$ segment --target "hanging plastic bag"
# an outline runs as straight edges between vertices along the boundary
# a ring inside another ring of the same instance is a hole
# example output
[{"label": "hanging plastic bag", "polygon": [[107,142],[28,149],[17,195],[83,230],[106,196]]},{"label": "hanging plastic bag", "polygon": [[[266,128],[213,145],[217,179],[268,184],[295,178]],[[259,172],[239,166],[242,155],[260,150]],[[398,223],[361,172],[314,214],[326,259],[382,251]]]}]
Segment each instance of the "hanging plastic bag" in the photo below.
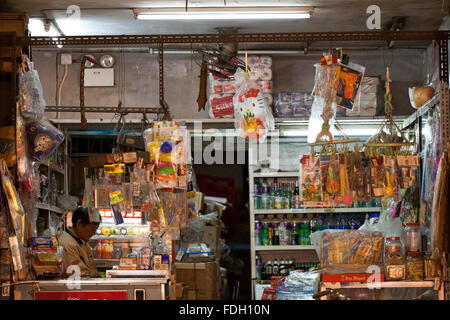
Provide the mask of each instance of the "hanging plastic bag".
[{"label": "hanging plastic bag", "polygon": [[235,94],[233,99],[235,118],[235,127],[243,138],[255,140],[264,141],[269,131],[274,129],[274,119],[272,113],[265,100],[261,90],[255,80],[250,78],[244,70],[238,69],[235,74],[236,82],[240,84]]},{"label": "hanging plastic bag", "polygon": [[34,68],[33,64],[26,55],[22,55],[23,61],[19,69],[19,108],[23,117],[37,119],[41,119],[45,111],[46,103],[43,96],[43,92],[38,73]]},{"label": "hanging plastic bag", "polygon": [[26,120],[25,125],[27,134],[27,138],[30,154],[33,159],[38,161],[46,159],[64,140],[64,135],[46,119],[44,118],[38,120],[33,119],[29,120]]}]

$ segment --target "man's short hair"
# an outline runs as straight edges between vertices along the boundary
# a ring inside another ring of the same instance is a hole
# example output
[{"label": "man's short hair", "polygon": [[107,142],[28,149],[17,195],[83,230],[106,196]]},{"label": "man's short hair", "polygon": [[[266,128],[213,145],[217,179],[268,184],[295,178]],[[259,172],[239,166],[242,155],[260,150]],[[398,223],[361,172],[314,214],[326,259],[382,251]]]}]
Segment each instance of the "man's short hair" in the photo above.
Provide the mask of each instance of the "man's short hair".
[{"label": "man's short hair", "polygon": [[76,227],[77,226],[77,222],[80,221],[84,225],[89,224],[91,223],[89,215],[89,211],[87,207],[84,207],[80,206],[73,212],[72,217],[72,223],[73,227]]}]

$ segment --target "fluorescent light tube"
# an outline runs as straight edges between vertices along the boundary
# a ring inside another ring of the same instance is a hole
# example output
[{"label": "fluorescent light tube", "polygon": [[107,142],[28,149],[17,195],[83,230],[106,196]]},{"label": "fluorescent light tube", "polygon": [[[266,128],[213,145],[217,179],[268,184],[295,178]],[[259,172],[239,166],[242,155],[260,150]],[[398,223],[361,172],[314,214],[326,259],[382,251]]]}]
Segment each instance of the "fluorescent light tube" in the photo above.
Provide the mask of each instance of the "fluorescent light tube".
[{"label": "fluorescent light tube", "polygon": [[151,20],[231,20],[246,19],[250,20],[261,19],[306,19],[311,17],[313,11],[313,7],[228,7],[213,7],[211,8],[188,8],[187,12],[184,8],[163,8],[141,9],[134,9],[134,14],[136,19]]}]

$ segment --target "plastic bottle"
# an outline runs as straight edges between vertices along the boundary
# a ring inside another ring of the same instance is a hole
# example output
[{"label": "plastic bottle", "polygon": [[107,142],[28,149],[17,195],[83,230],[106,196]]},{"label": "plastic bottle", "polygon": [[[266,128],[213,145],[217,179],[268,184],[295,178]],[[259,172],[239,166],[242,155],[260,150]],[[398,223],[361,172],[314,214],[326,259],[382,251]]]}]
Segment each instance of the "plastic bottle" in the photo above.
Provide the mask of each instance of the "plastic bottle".
[{"label": "plastic bottle", "polygon": [[258,252],[257,254],[256,252],[255,260],[256,272],[257,280],[261,280],[262,278],[262,262],[261,257]]},{"label": "plastic bottle", "polygon": [[311,242],[310,237],[311,231],[308,225],[309,224],[305,224],[305,243],[303,244],[307,245],[311,245]]},{"label": "plastic bottle", "polygon": [[102,241],[100,240],[98,240],[96,248],[96,258],[98,259],[102,259]]},{"label": "plastic bottle", "polygon": [[299,188],[298,179],[295,184],[295,187],[293,195],[294,208],[297,209],[301,208],[300,207],[300,197]]},{"label": "plastic bottle", "polygon": [[278,228],[278,227],[277,223],[274,223],[274,226],[272,230],[273,235],[272,240],[272,245],[279,245],[280,243]]},{"label": "plastic bottle", "polygon": [[263,226],[261,234],[261,243],[264,247],[265,246],[269,245],[269,232],[268,225],[265,223],[263,223]]},{"label": "plastic bottle", "polygon": [[274,209],[282,209],[283,202],[282,199],[281,188],[278,184],[278,186],[276,186],[275,196],[274,205]]},{"label": "plastic bottle", "polygon": [[293,245],[297,245],[299,241],[299,232],[298,230],[296,221],[293,222],[293,227],[291,237],[291,244]]},{"label": "plastic bottle", "polygon": [[287,232],[286,222],[280,222],[279,227],[278,225],[278,230],[280,242],[280,245],[288,245],[290,244],[289,239],[288,230]]},{"label": "plastic bottle", "polygon": [[255,244],[256,246],[260,246],[261,244],[261,223],[259,222],[255,222]]}]

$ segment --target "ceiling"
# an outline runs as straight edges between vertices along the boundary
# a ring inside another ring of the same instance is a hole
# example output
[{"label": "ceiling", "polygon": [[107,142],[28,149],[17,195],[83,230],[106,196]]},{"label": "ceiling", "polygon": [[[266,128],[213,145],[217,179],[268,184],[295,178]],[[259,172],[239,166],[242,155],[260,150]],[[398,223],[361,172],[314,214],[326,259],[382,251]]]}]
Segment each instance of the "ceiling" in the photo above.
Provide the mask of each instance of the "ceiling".
[{"label": "ceiling", "polygon": [[[17,12],[24,12],[30,17],[46,17],[56,21],[64,35],[107,35],[160,34],[216,33],[218,27],[237,27],[240,33],[295,32],[367,31],[366,21],[369,16],[366,12],[368,5],[377,4],[381,9],[381,23],[383,29],[389,29],[395,17],[406,17],[404,30],[438,30],[448,9],[448,1],[439,0],[315,0],[279,1],[225,0],[227,6],[264,5],[299,5],[315,7],[313,17],[305,20],[267,21],[195,21],[183,22],[179,21],[161,22],[134,19],[132,8],[142,8],[154,6],[185,6],[185,1],[174,0],[156,1],[122,0],[97,1],[89,0],[77,0],[76,3],[81,9],[80,23],[74,29],[66,15],[67,7],[74,4],[73,0],[46,1],[42,0],[3,0],[4,5],[0,9]],[[224,6],[224,0],[191,0],[188,6]]]}]

